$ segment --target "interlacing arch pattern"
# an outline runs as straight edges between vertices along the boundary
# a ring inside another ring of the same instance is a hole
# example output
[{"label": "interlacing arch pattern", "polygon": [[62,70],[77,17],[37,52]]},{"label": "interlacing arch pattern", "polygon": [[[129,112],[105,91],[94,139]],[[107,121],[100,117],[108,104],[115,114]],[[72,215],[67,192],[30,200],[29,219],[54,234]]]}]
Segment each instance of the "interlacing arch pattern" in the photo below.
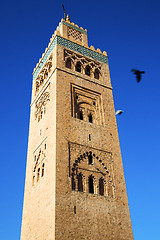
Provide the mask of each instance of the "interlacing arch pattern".
[{"label": "interlacing arch pattern", "polygon": [[85,57],[75,53],[69,51],[65,49],[64,54],[65,67],[67,67],[68,68],[84,74],[91,77],[98,79],[100,79],[102,78],[101,69],[101,65],[100,63]]},{"label": "interlacing arch pattern", "polygon": [[38,156],[35,156],[34,162],[35,160],[35,162],[33,170],[32,185],[33,187],[35,184],[35,182],[38,182],[41,176],[42,177],[44,176],[45,164],[44,162],[46,157],[45,153],[40,149]]},{"label": "interlacing arch pattern", "polygon": [[[79,156],[75,161],[72,166],[71,173],[71,178],[72,190],[76,190],[82,192],[86,192],[98,194],[111,197],[114,197],[114,185],[112,177],[105,163],[100,158],[90,151]],[[89,166],[90,165],[94,167],[94,171],[89,175],[87,179],[84,173],[86,171],[84,170],[91,171],[87,169],[87,165]],[[85,169],[84,169],[79,166],[81,162],[85,162],[86,166],[86,169]],[[96,172],[102,175],[97,180],[95,174],[95,172]],[[86,185],[88,184],[88,190],[86,186]],[[102,170],[98,169],[101,167]]]},{"label": "interlacing arch pattern", "polygon": [[52,65],[52,55],[46,62],[44,66],[38,75],[35,81],[36,85],[36,89],[35,94],[36,95],[44,83],[45,81],[48,77],[51,71]]},{"label": "interlacing arch pattern", "polygon": [[46,112],[46,106],[48,102],[49,100],[50,102],[50,93],[46,91],[46,92],[43,93],[39,99],[35,104],[35,119],[38,119],[38,123],[42,118],[43,116]]}]

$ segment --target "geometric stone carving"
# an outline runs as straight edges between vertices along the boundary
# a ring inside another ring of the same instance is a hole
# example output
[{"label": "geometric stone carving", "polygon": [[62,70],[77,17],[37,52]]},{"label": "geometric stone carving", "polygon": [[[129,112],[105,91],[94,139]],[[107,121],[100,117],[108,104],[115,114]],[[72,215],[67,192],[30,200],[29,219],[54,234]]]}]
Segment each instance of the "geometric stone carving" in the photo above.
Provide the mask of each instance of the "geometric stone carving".
[{"label": "geometric stone carving", "polygon": [[[86,74],[86,69],[89,68],[90,70],[90,74],[88,75],[94,78],[100,79],[102,78],[101,71],[101,64],[98,62],[85,57],[83,56],[85,55],[80,55],[73,52],[69,51],[65,49],[64,54],[65,64],[69,58],[71,62],[71,68],[72,70],[76,70],[76,66],[78,62],[80,64],[82,69],[81,70],[80,72],[84,74]],[[98,77],[97,75],[98,72]]]},{"label": "geometric stone carving", "polygon": [[[115,197],[115,188],[113,176],[112,165],[112,154],[109,152],[107,152],[93,148],[85,146],[70,142],[69,145],[70,152],[69,161],[69,168],[70,170],[69,175],[71,179],[71,186],[72,190],[77,191],[86,192],[95,194],[99,194],[105,196],[111,197]],[[90,178],[94,179],[93,180],[93,189],[90,188]]]},{"label": "geometric stone carving", "polygon": [[82,43],[82,33],[70,27],[68,27],[68,37],[70,37],[70,35],[73,39],[74,40],[80,40]]},{"label": "geometric stone carving", "polygon": [[83,87],[77,86],[72,84],[72,117],[77,118],[81,120],[96,124],[97,125],[103,125],[104,123],[103,112],[102,107],[102,103],[101,94],[94,92],[90,91],[92,90],[81,88]]},{"label": "geometric stone carving", "polygon": [[35,82],[36,86],[36,89],[35,94],[39,91],[41,87],[44,83],[45,81],[48,77],[51,71],[52,65],[52,55],[45,64],[44,66],[38,75],[38,76]]},{"label": "geometric stone carving", "polygon": [[43,116],[46,112],[46,105],[49,100],[50,102],[50,93],[46,91],[47,92],[44,92],[35,104],[35,119],[39,118],[38,119],[38,123],[40,120],[40,118],[41,120]]}]

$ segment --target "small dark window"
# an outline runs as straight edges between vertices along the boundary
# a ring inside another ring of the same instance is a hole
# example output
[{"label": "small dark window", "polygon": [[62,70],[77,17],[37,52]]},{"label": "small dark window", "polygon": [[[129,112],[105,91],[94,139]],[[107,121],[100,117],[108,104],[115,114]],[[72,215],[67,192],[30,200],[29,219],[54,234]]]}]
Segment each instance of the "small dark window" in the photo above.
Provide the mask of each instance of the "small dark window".
[{"label": "small dark window", "polygon": [[99,181],[99,194],[103,196],[104,194],[104,182],[103,178],[100,178]]},{"label": "small dark window", "polygon": [[93,101],[93,105],[95,106],[95,101]]},{"label": "small dark window", "polygon": [[88,162],[89,164],[93,164],[93,159],[91,151],[90,154],[88,156]]},{"label": "small dark window", "polygon": [[90,76],[90,67],[88,65],[85,70],[85,74],[89,76]]},{"label": "small dark window", "polygon": [[89,134],[89,141],[91,141],[91,134]]},{"label": "small dark window", "polygon": [[93,123],[93,120],[91,112],[88,116],[88,119],[90,123]]},{"label": "small dark window", "polygon": [[79,115],[79,119],[82,120],[83,120],[83,114],[82,110],[80,110]]},{"label": "small dark window", "polygon": [[71,59],[69,57],[66,62],[66,67],[70,69],[71,69]]},{"label": "small dark window", "polygon": [[45,164],[43,162],[42,169],[42,178],[44,175],[44,168]]},{"label": "small dark window", "polygon": [[99,70],[97,68],[94,73],[94,78],[99,79]]},{"label": "small dark window", "polygon": [[36,154],[35,156],[35,162],[36,160]]},{"label": "small dark window", "polygon": [[38,168],[37,175],[37,183],[39,181],[40,169],[41,168]]},{"label": "small dark window", "polygon": [[44,149],[46,149],[46,143],[44,146]]},{"label": "small dark window", "polygon": [[76,65],[75,69],[77,72],[81,72],[81,65],[79,61]]},{"label": "small dark window", "polygon": [[75,190],[76,186],[74,176],[74,174],[72,174],[72,180],[71,178],[72,182],[72,190]]},{"label": "small dark window", "polygon": [[76,206],[74,206],[74,214],[76,214]]},{"label": "small dark window", "polygon": [[78,174],[80,175],[77,175],[78,183],[78,191],[84,192],[83,191],[83,179],[82,174]]},{"label": "small dark window", "polygon": [[94,194],[94,190],[93,177],[91,175],[89,178],[89,193],[90,193]]}]

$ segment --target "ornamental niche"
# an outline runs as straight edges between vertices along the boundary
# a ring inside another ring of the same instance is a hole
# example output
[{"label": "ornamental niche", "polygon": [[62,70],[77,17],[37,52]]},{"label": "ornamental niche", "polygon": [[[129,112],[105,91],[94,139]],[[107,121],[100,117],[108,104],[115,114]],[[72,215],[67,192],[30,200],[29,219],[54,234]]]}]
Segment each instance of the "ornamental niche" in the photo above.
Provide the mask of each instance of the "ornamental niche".
[{"label": "ornamental niche", "polygon": [[85,147],[81,145],[77,145],[76,143],[69,143],[70,154],[69,158],[69,162],[70,170],[69,175],[71,179],[71,189],[74,191],[84,192],[93,194],[97,194],[102,196],[111,197],[115,197],[115,189],[113,173],[112,166],[112,155],[110,152],[102,151],[97,149],[93,149],[88,147]]},{"label": "ornamental niche", "polygon": [[103,109],[102,104],[102,99],[101,94],[79,86],[73,84],[71,85],[72,101],[71,105],[72,113],[72,117],[76,118],[80,120],[98,125],[104,125]]},{"label": "ornamental niche", "polygon": [[50,93],[46,91],[47,92],[44,92],[35,104],[35,119],[38,119],[38,122],[42,119],[44,114],[46,114],[46,106],[48,102],[49,100],[50,102]]},{"label": "ornamental niche", "polygon": [[44,83],[48,78],[51,72],[52,66],[52,55],[46,62],[44,66],[38,75],[38,76],[35,82],[36,84],[36,88],[35,95],[36,95]]},{"label": "ornamental niche", "polygon": [[33,157],[34,161],[33,166],[34,164],[33,168],[32,177],[32,186],[34,186],[36,182],[38,182],[42,176],[43,178],[45,174],[46,157],[46,147],[47,149],[46,138],[35,151],[34,150]]},{"label": "ornamental niche", "polygon": [[85,57],[82,55],[77,54],[73,52],[69,51],[65,49],[64,51],[64,55],[65,67],[78,72],[84,74],[93,78],[101,80],[102,79],[101,68],[101,64],[98,62]]}]

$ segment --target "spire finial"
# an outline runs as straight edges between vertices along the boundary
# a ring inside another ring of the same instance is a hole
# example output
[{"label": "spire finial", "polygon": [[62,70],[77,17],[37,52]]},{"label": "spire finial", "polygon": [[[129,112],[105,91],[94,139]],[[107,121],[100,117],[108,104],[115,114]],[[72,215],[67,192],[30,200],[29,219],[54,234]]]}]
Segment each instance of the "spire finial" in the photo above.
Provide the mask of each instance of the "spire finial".
[{"label": "spire finial", "polygon": [[64,13],[64,19],[66,22],[66,14],[65,9],[63,3],[62,5]]},{"label": "spire finial", "polygon": [[66,21],[70,23],[71,22],[68,14],[67,15]]}]

